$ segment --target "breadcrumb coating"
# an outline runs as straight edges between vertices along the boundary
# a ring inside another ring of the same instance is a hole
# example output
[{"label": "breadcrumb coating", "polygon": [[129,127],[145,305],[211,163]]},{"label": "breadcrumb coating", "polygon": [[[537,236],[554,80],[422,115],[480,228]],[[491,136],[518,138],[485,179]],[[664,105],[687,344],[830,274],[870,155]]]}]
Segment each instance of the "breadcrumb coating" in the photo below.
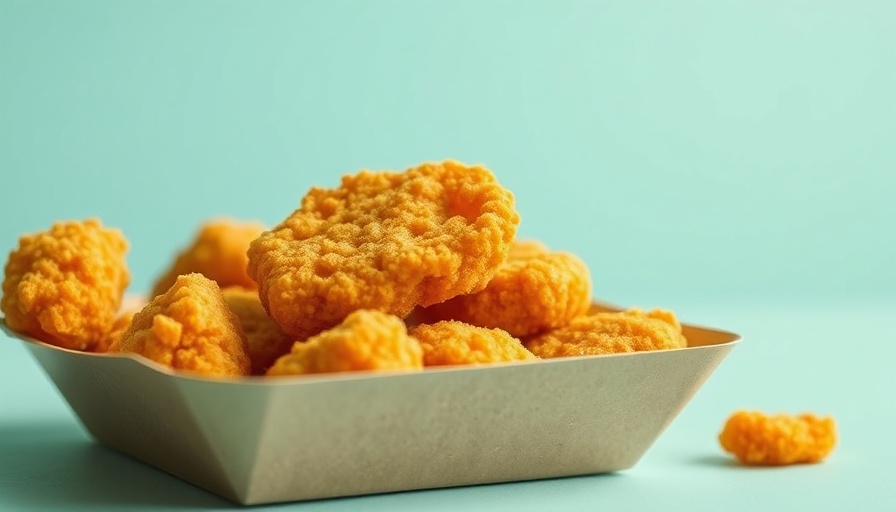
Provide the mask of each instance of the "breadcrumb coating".
[{"label": "breadcrumb coating", "polygon": [[727,421],[719,437],[719,442],[724,450],[734,455],[741,463],[749,465],[783,465],[820,462],[831,453],[836,444],[836,426],[832,417],[818,417],[812,414],[789,415],[785,414],[767,415],[759,411],[737,411]]},{"label": "breadcrumb coating", "polygon": [[303,199],[300,207],[280,224],[251,243],[249,250],[249,274],[258,282],[262,304],[284,331],[300,340],[337,324],[355,309],[375,309],[404,318],[416,305],[429,305],[484,288],[506,258],[520,220],[511,193],[499,184],[489,169],[448,161],[440,163],[427,163],[400,173],[364,171],[343,177],[340,186],[332,189],[312,188]]},{"label": "breadcrumb coating", "polygon": [[279,376],[369,370],[420,370],[423,366],[423,354],[419,342],[408,335],[403,321],[396,316],[374,310],[358,310],[348,315],[342,323],[303,342],[294,343],[290,353],[279,358],[267,372],[268,376]]},{"label": "breadcrumb coating", "polygon": [[175,281],[178,276],[189,273],[200,273],[214,281],[222,288],[230,286],[241,286],[247,288],[256,288],[256,282],[249,277],[246,269],[248,262],[247,252],[250,242],[259,236],[267,228],[263,224],[251,221],[239,221],[227,218],[217,218],[208,221],[201,225],[190,245],[180,252],[171,266],[155,283],[151,292],[151,297],[165,293]]},{"label": "breadcrumb coating", "polygon": [[252,375],[263,375],[276,359],[289,352],[295,340],[284,333],[276,323],[268,315],[260,301],[257,291],[238,287],[229,287],[222,290],[222,294],[226,303],[239,319],[247,340],[247,348],[252,368]]},{"label": "breadcrumb coating", "polygon": [[564,252],[550,252],[539,242],[516,242],[507,261],[502,265],[495,276],[483,290],[472,294],[462,295],[424,309],[421,316],[431,322],[447,319],[457,320],[478,326],[503,329],[515,337],[524,337],[566,325],[574,318],[584,315],[591,305],[591,284],[589,270],[585,263],[575,255]]},{"label": "breadcrumb coating", "polygon": [[637,309],[631,309],[623,312],[613,312],[597,313],[576,318],[567,325],[524,341],[525,346],[537,356],[544,358],[591,355],[599,355],[687,347],[687,341],[682,333],[680,323],[671,311],[659,309],[645,313]]},{"label": "breadcrumb coating", "polygon": [[425,366],[479,364],[530,360],[537,359],[519,340],[503,330],[479,327],[457,321],[443,321],[433,324],[421,324],[411,330],[410,335],[419,340],[423,350]]},{"label": "breadcrumb coating", "polygon": [[10,329],[61,347],[77,350],[89,350],[111,330],[125,290],[131,279],[125,260],[129,244],[118,229],[105,228],[97,218],[83,221],[63,221],[55,223],[48,230],[20,237],[18,248],[10,252],[6,265],[0,306]]},{"label": "breadcrumb coating", "polygon": [[246,346],[246,339],[238,318],[226,304],[219,288],[215,282],[197,273],[180,275],[166,293],[157,296],[135,315],[129,327],[121,336],[120,341],[114,348],[118,351],[138,353],[154,361],[172,368],[208,376],[241,376],[250,374],[250,362]]}]

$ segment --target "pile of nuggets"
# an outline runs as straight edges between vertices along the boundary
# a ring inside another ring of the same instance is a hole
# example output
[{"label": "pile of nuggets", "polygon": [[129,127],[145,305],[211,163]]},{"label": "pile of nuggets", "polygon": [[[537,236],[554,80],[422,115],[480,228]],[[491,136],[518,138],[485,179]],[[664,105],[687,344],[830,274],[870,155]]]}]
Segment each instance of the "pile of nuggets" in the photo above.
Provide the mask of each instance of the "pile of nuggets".
[{"label": "pile of nuggets", "polygon": [[136,310],[121,310],[122,299],[131,279],[125,260],[129,244],[120,231],[105,227],[97,220],[55,222],[47,231],[23,236],[6,263],[1,306],[8,328],[54,345],[78,351],[136,353],[176,370],[213,377],[276,376],[367,370],[421,370],[427,366],[481,364],[686,347],[687,342],[673,313],[665,310],[612,312],[593,310],[589,269],[578,256],[515,237],[520,221],[513,196],[487,168],[449,161],[423,164],[404,171],[364,171],[344,176],[337,188],[310,188],[294,212],[271,229],[260,223],[223,219],[208,220],[153,286],[151,299]]},{"label": "pile of nuggets", "polygon": [[[119,230],[106,228],[97,220],[56,222],[47,231],[23,236],[6,263],[0,306],[10,329],[57,346],[78,351],[136,353],[175,370],[212,377],[279,376],[368,370],[420,370],[431,366],[481,364],[680,348],[688,345],[676,316],[668,310],[610,312],[592,305],[590,271],[575,254],[551,250],[540,242],[515,238],[520,219],[512,196],[486,168],[450,161],[424,164],[401,172],[364,171],[343,177],[338,188],[311,188],[298,209],[271,230],[261,223],[221,219],[208,220],[152,287],[152,299],[137,309],[122,308],[122,298],[131,278],[125,260],[129,244]],[[832,451],[836,437],[833,419],[812,416],[766,415],[757,411],[739,411],[730,417],[719,437],[720,445],[746,465],[780,465],[821,461]]]}]

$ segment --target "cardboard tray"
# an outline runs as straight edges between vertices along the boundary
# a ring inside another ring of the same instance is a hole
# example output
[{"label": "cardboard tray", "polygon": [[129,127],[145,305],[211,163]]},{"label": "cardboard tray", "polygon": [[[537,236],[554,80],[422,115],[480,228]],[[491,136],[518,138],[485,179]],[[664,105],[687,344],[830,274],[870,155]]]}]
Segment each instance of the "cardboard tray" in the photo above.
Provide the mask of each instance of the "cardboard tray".
[{"label": "cardboard tray", "polygon": [[239,504],[255,504],[610,472],[632,468],[740,339],[735,333],[684,325],[690,347],[673,350],[557,359],[497,365],[436,368],[414,373],[368,372],[275,378],[210,379],[177,373],[137,355],[84,353],[58,348],[12,332],[3,324],[5,333],[24,341],[91,435],[102,444],[125,453]]}]

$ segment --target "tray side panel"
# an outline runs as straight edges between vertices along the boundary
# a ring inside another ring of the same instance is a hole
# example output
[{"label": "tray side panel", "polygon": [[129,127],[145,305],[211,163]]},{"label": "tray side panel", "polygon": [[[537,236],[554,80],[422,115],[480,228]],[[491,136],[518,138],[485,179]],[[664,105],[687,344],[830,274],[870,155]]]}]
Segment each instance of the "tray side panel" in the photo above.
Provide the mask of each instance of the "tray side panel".
[{"label": "tray side panel", "polygon": [[274,389],[246,502],[251,504],[532,479],[617,471],[632,467],[689,400],[732,347],[724,345],[691,350],[648,353],[618,358],[586,358],[547,364],[505,366],[467,372],[434,372],[400,378],[374,379],[359,387],[348,381]]}]

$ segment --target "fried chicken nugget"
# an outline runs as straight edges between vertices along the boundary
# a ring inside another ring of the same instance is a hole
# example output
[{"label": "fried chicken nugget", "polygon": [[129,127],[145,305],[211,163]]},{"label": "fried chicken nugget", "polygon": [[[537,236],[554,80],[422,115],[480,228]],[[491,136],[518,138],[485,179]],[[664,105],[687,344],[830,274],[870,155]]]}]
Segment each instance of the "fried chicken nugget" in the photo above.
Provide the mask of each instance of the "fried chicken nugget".
[{"label": "fried chicken nugget", "polygon": [[229,286],[241,286],[247,288],[256,288],[256,283],[247,273],[246,268],[248,263],[247,250],[251,241],[258,237],[267,228],[263,224],[251,221],[239,221],[226,218],[210,219],[201,225],[191,244],[179,253],[172,265],[157,281],[152,288],[151,297],[164,293],[172,286],[179,275],[190,273],[201,273],[218,284],[222,288]]},{"label": "fried chicken nugget", "polygon": [[524,345],[537,356],[544,358],[590,355],[601,355],[617,353],[680,348],[687,346],[687,341],[682,333],[680,324],[672,311],[657,309],[646,313],[636,308],[622,312],[597,313],[576,318],[567,325],[524,341]]},{"label": "fried chicken nugget", "polygon": [[423,366],[423,354],[419,342],[408,335],[403,321],[396,316],[374,310],[357,310],[347,316],[342,323],[305,341],[299,341],[294,344],[290,353],[279,358],[267,372],[268,376],[278,376],[368,370],[420,370]]},{"label": "fried chicken nugget", "polygon": [[479,327],[458,321],[443,321],[433,324],[422,324],[411,329],[410,335],[418,340],[423,347],[424,366],[476,364],[531,360],[537,359],[519,340],[503,330]]},{"label": "fried chicken nugget", "polygon": [[177,370],[188,371],[208,376],[241,376],[250,374],[250,362],[246,346],[246,338],[237,316],[226,304],[219,288],[215,282],[198,273],[179,275],[173,286],[165,293],[157,296],[135,315],[129,326],[110,350],[138,353],[152,360]]},{"label": "fried chicken nugget", "polygon": [[785,414],[767,415],[758,411],[737,411],[727,421],[719,437],[719,441],[724,450],[734,455],[741,463],[749,465],[783,465],[820,462],[830,454],[836,443],[836,427],[833,418],[829,417],[820,418],[812,414],[790,415]]},{"label": "fried chicken nugget", "polygon": [[502,329],[517,337],[524,337],[565,325],[573,319],[586,313],[591,305],[591,282],[588,268],[582,260],[573,254],[564,252],[552,252],[539,242],[519,241],[514,243],[507,260],[484,289],[472,294],[462,295],[422,310],[421,315],[430,322],[447,319],[457,320],[477,326]]},{"label": "fried chicken nugget", "polygon": [[66,221],[54,223],[47,231],[21,236],[17,250],[11,251],[6,264],[0,304],[6,323],[11,329],[61,347],[77,350],[89,350],[111,330],[125,290],[131,279],[125,260],[128,244],[120,230],[105,228],[97,218],[83,221]]},{"label": "fried chicken nugget", "polygon": [[237,315],[247,339],[247,350],[251,363],[253,375],[263,375],[276,359],[289,352],[295,339],[284,333],[276,323],[269,316],[261,303],[256,290],[251,290],[240,287],[229,287],[222,290],[223,298],[232,311]]},{"label": "fried chicken nugget", "polygon": [[251,243],[249,250],[249,273],[259,285],[261,300],[270,314],[286,333],[301,339],[336,325],[355,309],[376,309],[404,318],[416,305],[432,305],[458,295],[481,290],[492,278],[506,258],[520,220],[512,193],[499,184],[489,169],[448,161],[440,163],[427,163],[400,173],[364,171],[343,177],[340,187],[332,189],[312,188],[303,199],[300,207],[280,224]]}]

